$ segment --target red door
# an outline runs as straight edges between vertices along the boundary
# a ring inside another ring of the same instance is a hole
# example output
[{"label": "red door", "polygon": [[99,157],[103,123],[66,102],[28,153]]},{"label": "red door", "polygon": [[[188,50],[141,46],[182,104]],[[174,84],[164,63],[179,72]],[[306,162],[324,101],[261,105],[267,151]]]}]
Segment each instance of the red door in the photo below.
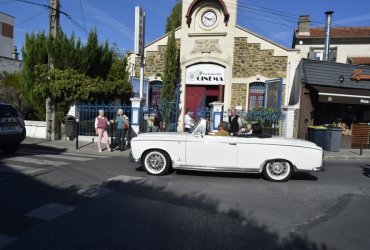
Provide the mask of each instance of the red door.
[{"label": "red door", "polygon": [[195,85],[187,85],[186,88],[186,95],[185,108],[186,106],[185,112],[189,109],[193,110],[194,114],[194,117],[196,117],[197,107],[201,102],[203,97],[204,98],[205,98],[206,92],[206,88],[205,86]]}]

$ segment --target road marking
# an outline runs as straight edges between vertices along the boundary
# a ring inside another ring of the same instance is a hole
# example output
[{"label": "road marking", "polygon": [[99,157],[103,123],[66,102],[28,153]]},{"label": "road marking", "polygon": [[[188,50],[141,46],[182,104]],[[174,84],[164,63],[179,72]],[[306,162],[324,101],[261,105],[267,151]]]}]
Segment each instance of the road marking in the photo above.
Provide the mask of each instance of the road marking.
[{"label": "road marking", "polygon": [[12,243],[18,239],[4,235],[0,234],[0,249],[2,249],[6,247],[8,245]]},{"label": "road marking", "polygon": [[113,190],[106,188],[94,186],[89,188],[84,189],[80,189],[77,193],[86,197],[93,198],[100,198],[105,196],[113,192]]},{"label": "road marking", "polygon": [[141,182],[145,181],[145,178],[143,177],[130,176],[124,175],[118,175],[120,176],[113,177],[108,179],[108,182],[112,182],[117,181],[125,183]]},{"label": "road marking", "polygon": [[33,174],[39,172],[44,170],[42,169],[34,168],[22,166],[11,164],[6,163],[0,165],[0,172],[16,173],[29,174]]},{"label": "road marking", "polygon": [[73,156],[62,155],[50,154],[37,154],[32,156],[41,157],[56,159],[61,159],[75,161],[86,161],[93,160],[93,158],[89,158]]},{"label": "road marking", "polygon": [[16,157],[9,158],[6,160],[22,162],[26,163],[30,163],[38,165],[45,165],[54,166],[59,167],[57,166],[62,166],[70,164],[71,163],[65,162],[53,161],[49,160],[45,160],[33,158],[27,157],[20,156]]},{"label": "road marking", "polygon": [[26,214],[25,216],[39,219],[49,221],[51,221],[73,210],[75,208],[74,207],[62,204],[56,203],[49,203],[36,209]]}]

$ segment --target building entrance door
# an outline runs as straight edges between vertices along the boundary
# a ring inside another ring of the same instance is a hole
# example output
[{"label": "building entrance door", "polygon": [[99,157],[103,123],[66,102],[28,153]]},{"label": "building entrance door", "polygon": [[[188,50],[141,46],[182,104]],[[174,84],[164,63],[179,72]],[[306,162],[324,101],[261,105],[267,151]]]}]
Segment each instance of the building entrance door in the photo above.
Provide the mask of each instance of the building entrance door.
[{"label": "building entrance door", "polygon": [[186,88],[186,100],[185,104],[186,110],[190,109],[194,111],[194,117],[197,117],[197,108],[205,109],[206,107],[210,108],[209,104],[215,101],[223,101],[223,88],[217,85],[187,85]]}]

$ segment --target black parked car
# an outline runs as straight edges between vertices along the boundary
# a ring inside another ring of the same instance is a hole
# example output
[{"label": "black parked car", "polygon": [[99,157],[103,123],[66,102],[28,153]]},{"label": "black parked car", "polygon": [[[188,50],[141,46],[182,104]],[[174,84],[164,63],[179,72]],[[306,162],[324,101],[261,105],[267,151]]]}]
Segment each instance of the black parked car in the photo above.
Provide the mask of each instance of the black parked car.
[{"label": "black parked car", "polygon": [[10,104],[0,103],[0,149],[4,152],[8,154],[14,153],[18,148],[21,142],[25,139],[26,135],[26,130],[23,118],[21,114]]}]

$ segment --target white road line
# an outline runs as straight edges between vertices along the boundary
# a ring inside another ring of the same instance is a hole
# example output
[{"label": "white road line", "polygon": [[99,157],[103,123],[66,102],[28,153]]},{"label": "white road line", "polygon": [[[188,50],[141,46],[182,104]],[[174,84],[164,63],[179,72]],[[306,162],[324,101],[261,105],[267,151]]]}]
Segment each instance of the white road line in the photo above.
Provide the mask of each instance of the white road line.
[{"label": "white road line", "polygon": [[43,165],[54,166],[59,167],[57,166],[62,166],[70,164],[71,163],[66,162],[62,162],[56,161],[47,160],[32,158],[28,157],[18,156],[19,157],[14,157],[8,158],[5,160],[14,161],[28,163],[39,165]]},{"label": "white road line", "polygon": [[93,160],[93,158],[89,158],[73,156],[62,155],[52,154],[36,154],[32,156],[41,157],[56,159],[59,159],[75,161],[86,161]]},{"label": "white road line", "polygon": [[16,173],[29,174],[33,174],[39,172],[44,170],[42,169],[34,168],[22,166],[11,164],[6,163],[0,165],[0,172]]},{"label": "white road line", "polygon": [[18,239],[4,235],[0,234],[0,249],[2,249],[6,247],[8,245],[12,243]]},{"label": "white road line", "polygon": [[79,189],[77,193],[86,197],[93,198],[100,198],[105,196],[112,192],[113,192],[113,190],[106,188],[94,186],[84,189]]},{"label": "white road line", "polygon": [[49,221],[51,221],[63,215],[68,212],[73,211],[74,207],[62,204],[56,203],[49,203],[36,209],[26,214],[25,216],[44,220]]},{"label": "white road line", "polygon": [[108,179],[108,182],[119,181],[119,182],[128,183],[137,182],[141,182],[145,181],[145,178],[143,177],[139,177],[123,175],[118,175],[120,176],[113,177]]}]

